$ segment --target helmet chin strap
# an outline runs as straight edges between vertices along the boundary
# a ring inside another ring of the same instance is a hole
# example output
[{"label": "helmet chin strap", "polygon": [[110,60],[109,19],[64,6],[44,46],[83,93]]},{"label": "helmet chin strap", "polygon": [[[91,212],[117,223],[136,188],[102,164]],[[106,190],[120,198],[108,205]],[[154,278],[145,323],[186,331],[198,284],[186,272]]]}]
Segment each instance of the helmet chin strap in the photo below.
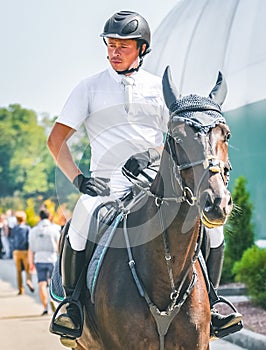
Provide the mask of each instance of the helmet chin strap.
[{"label": "helmet chin strap", "polygon": [[134,72],[138,71],[141,66],[143,62],[143,57],[140,57],[140,59],[138,67],[134,68],[127,69],[122,71],[115,71],[119,74],[123,75],[130,74]]},{"label": "helmet chin strap", "polygon": [[144,53],[141,52],[142,48],[141,46],[139,56],[139,62],[138,67],[129,69],[122,71],[115,71],[119,74],[126,75],[126,74],[130,74],[139,70],[140,66],[141,67],[143,63],[143,57],[151,51],[151,49],[150,48],[146,49]]}]

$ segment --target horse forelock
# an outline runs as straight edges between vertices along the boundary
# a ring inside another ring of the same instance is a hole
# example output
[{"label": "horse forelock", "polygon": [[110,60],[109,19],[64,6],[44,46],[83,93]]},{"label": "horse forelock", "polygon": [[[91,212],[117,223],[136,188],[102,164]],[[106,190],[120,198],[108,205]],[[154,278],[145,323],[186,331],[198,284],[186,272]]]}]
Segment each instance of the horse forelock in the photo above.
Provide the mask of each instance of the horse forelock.
[{"label": "horse forelock", "polygon": [[191,94],[177,100],[171,105],[170,110],[170,122],[184,122],[189,125],[197,129],[201,132],[206,133],[217,125],[221,123],[226,125],[226,120],[222,114],[221,107],[210,98]]}]

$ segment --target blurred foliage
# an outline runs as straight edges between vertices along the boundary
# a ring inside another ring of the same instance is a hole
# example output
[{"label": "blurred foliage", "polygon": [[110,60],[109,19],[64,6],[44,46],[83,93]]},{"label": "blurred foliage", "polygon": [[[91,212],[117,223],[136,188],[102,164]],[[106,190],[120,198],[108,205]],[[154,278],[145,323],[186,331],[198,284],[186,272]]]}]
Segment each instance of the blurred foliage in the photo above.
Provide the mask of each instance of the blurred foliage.
[{"label": "blurred foliage", "polygon": [[[18,104],[13,104],[5,108],[0,108],[0,189],[0,213],[5,213],[8,209],[17,210],[25,210],[27,213],[28,222],[31,226],[36,224],[39,220],[38,215],[41,206],[46,205],[51,212],[55,222],[61,224],[70,217],[74,206],[79,195],[72,185],[56,166],[54,161],[46,145],[48,135],[53,125],[56,118],[50,119],[47,115],[37,116],[35,112],[31,110],[23,108]],[[75,134],[71,141],[71,150],[73,153],[73,157],[84,173],[88,173],[90,161],[90,149],[87,137],[83,128],[82,130]]]},{"label": "blurred foliage", "polygon": [[27,205],[25,209],[25,210],[27,217],[27,224],[28,224],[32,227],[36,225],[37,224],[39,220],[39,216],[36,214],[35,209],[35,205],[34,200],[33,198],[29,198],[28,200],[27,198]]},{"label": "blurred foliage", "polygon": [[266,250],[257,247],[257,246],[253,246],[246,250],[243,255],[240,261],[235,263],[233,268],[233,272],[236,277],[236,281],[240,281],[244,283],[248,289],[248,293],[251,298],[257,305],[261,306],[266,310]]},{"label": "blurred foliage", "polygon": [[235,180],[232,195],[234,206],[233,212],[225,226],[225,253],[222,277],[222,283],[233,282],[234,278],[233,267],[235,262],[240,260],[245,250],[252,246],[254,243],[254,227],[252,223],[252,214],[253,206],[250,199],[250,196],[246,188],[246,180],[242,175]]},{"label": "blurred foliage", "polygon": [[0,170],[0,179],[1,197],[14,195],[14,193],[23,197],[41,194],[48,194],[52,192],[52,187],[48,180],[50,172],[54,170],[54,165],[46,146],[46,138],[45,129],[37,123],[37,116],[33,111],[22,108],[17,103],[6,108],[0,108],[0,131],[1,135],[0,144],[0,157],[1,161]]}]

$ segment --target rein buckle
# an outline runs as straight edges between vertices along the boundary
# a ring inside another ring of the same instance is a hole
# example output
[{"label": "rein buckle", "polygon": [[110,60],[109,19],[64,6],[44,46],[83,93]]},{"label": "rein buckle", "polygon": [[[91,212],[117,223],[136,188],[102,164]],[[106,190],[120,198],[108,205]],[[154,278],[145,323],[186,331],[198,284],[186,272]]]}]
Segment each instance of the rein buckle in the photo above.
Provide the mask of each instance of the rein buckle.
[{"label": "rein buckle", "polygon": [[183,194],[184,197],[186,201],[190,206],[194,206],[196,203],[197,199],[196,195],[195,197],[192,191],[189,187],[184,187]]}]

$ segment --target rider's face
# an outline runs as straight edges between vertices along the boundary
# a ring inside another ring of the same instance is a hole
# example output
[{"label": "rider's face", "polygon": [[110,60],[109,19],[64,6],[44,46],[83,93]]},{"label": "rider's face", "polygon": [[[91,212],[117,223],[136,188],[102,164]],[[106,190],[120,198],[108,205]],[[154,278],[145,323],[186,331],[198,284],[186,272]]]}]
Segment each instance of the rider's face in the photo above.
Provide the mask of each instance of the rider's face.
[{"label": "rider's face", "polygon": [[138,64],[139,49],[137,47],[137,41],[132,39],[123,39],[107,38],[107,47],[109,60],[111,65],[114,70],[118,71],[122,71],[126,70],[130,68],[137,68]]}]

